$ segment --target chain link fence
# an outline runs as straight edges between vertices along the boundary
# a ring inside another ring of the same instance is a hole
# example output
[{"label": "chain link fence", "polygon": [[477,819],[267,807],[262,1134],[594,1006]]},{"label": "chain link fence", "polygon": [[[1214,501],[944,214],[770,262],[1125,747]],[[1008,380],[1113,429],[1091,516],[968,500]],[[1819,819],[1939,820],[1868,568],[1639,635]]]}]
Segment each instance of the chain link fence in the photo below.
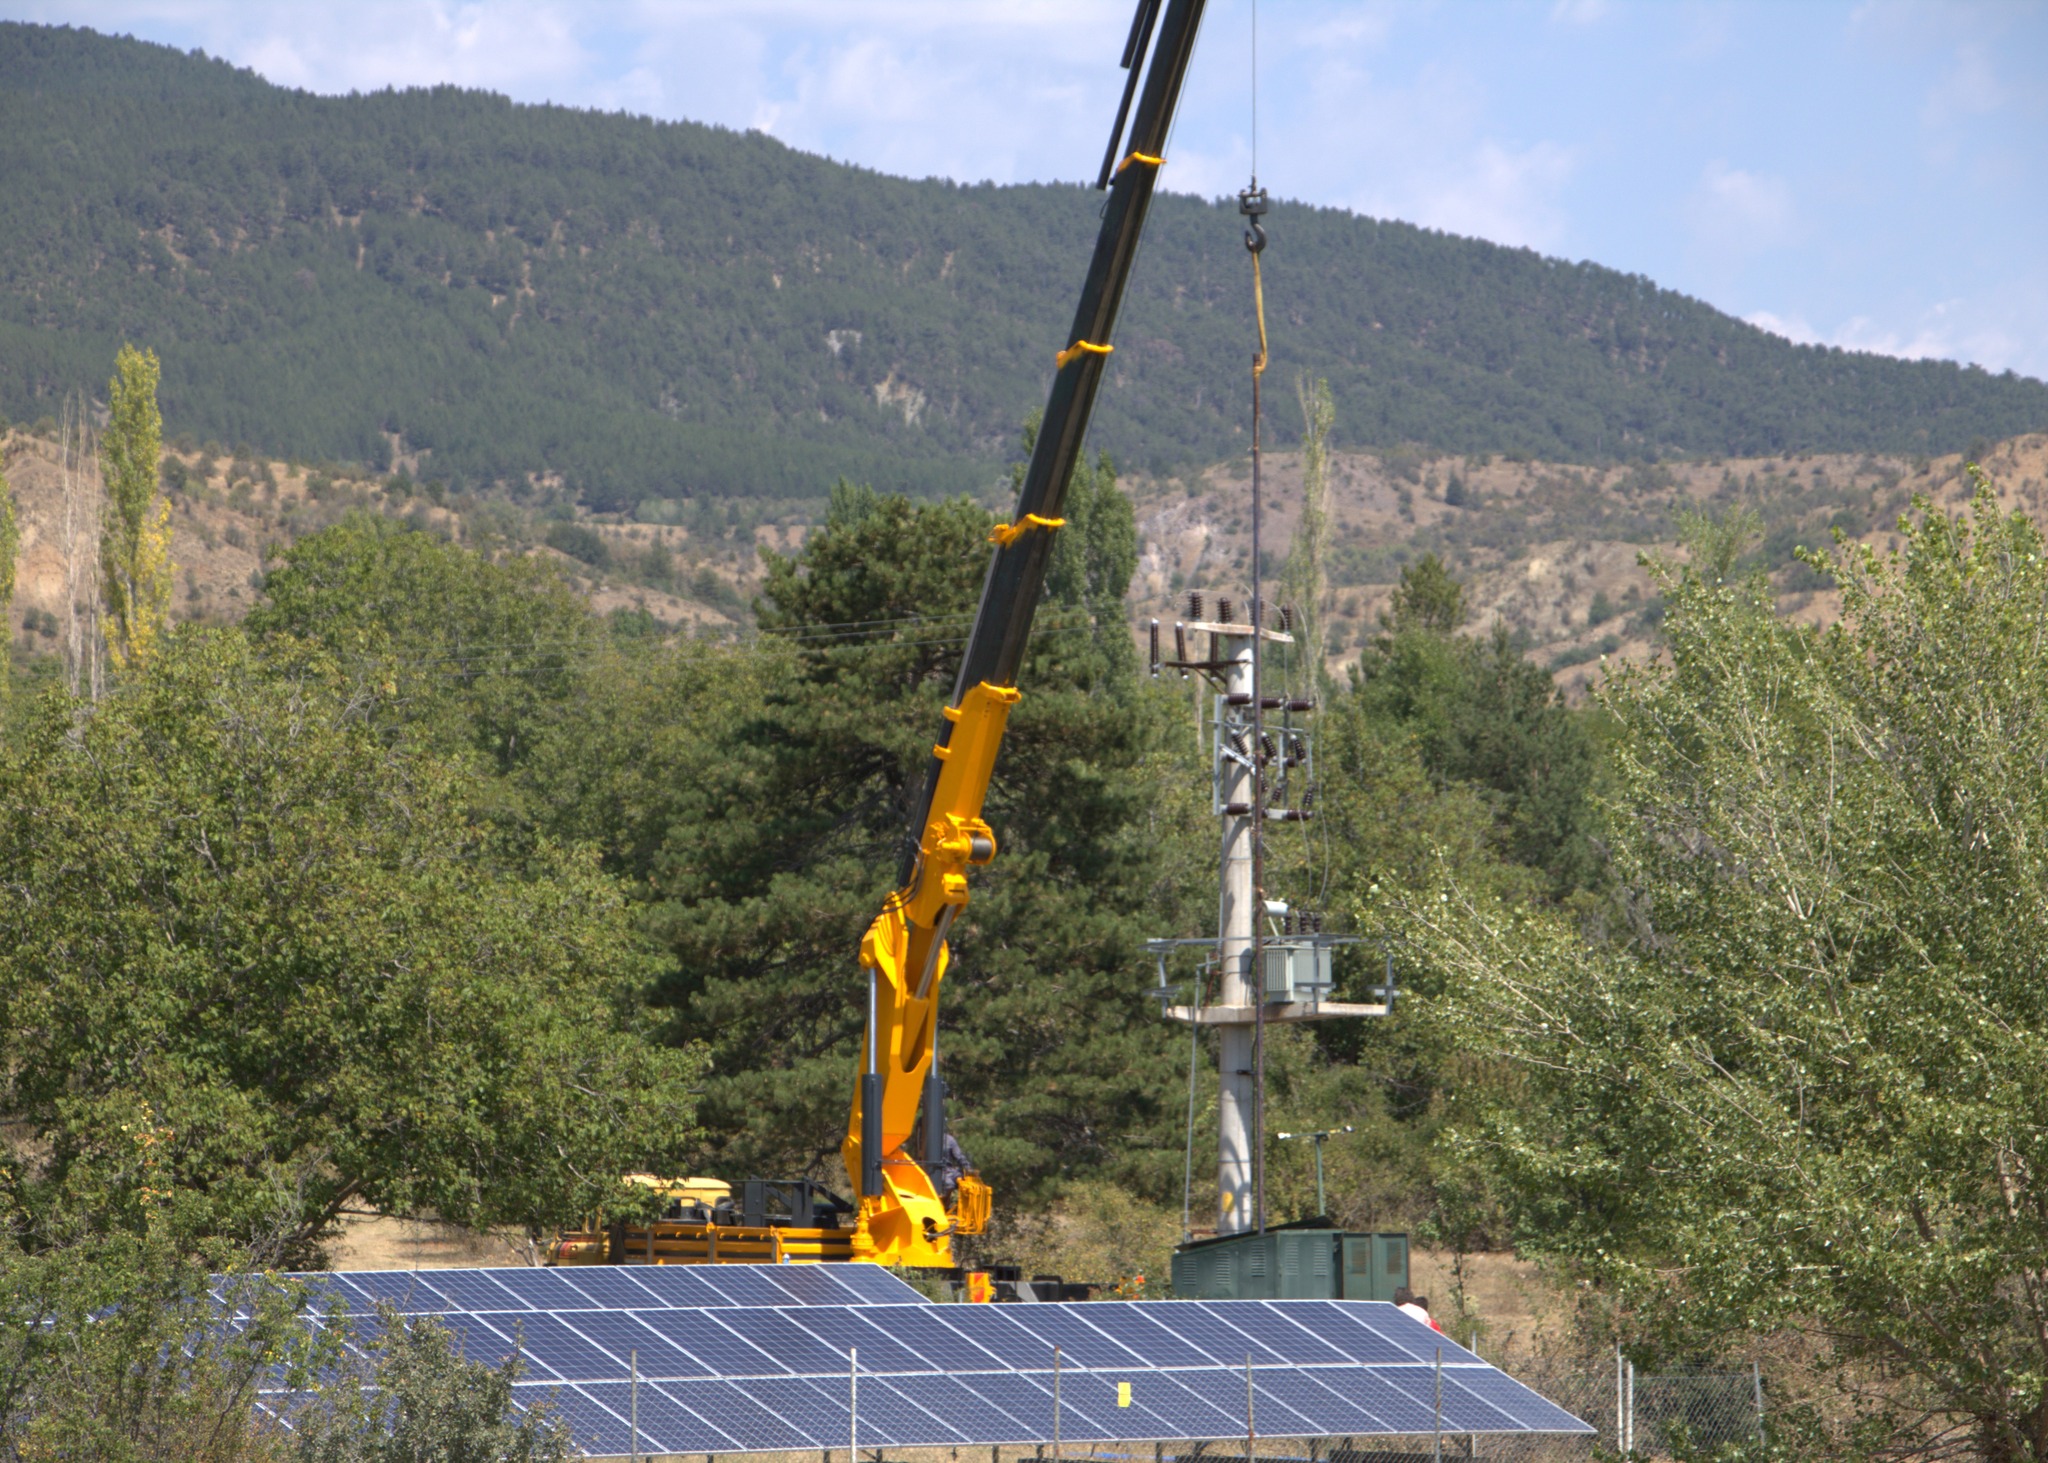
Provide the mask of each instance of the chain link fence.
[{"label": "chain link fence", "polygon": [[1761,1442],[1764,1392],[1759,1370],[1640,1373],[1620,1358],[1608,1366],[1499,1363],[1511,1376],[1597,1429],[1595,1438],[1478,1439],[1468,1446],[1462,1437],[1447,1455],[1517,1463],[1554,1463],[1591,1458],[1594,1449],[1649,1459],[1671,1459],[1680,1446],[1689,1454],[1709,1454],[1725,1445],[1751,1446]]}]

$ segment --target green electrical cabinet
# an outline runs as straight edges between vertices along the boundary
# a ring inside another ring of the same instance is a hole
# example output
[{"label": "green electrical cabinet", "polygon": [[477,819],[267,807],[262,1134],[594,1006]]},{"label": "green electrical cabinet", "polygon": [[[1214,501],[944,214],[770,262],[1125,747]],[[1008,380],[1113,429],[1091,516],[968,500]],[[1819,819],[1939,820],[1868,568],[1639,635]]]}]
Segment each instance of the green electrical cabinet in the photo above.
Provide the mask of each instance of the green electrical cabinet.
[{"label": "green electrical cabinet", "polygon": [[1342,1264],[1341,1296],[1346,1299],[1392,1301],[1395,1291],[1409,1284],[1408,1235],[1391,1233],[1346,1233],[1341,1238]]},{"label": "green electrical cabinet", "polygon": [[1197,1241],[1176,1249],[1171,1263],[1174,1295],[1188,1299],[1358,1299],[1391,1301],[1396,1288],[1408,1285],[1408,1237],[1404,1234],[1347,1233],[1313,1221],[1269,1229],[1265,1234],[1247,1233]]}]

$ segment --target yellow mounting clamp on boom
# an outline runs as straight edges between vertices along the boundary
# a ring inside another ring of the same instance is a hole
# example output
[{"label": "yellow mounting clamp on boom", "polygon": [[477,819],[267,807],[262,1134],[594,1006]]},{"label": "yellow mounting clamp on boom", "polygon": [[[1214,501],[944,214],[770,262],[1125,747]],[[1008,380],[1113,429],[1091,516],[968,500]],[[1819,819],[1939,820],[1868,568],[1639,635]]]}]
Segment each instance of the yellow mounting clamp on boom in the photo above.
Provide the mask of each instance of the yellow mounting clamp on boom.
[{"label": "yellow mounting clamp on boom", "polygon": [[1105,356],[1113,352],[1114,346],[1110,344],[1098,344],[1084,340],[1076,340],[1072,345],[1056,354],[1056,369],[1063,369],[1071,362],[1086,354]]},{"label": "yellow mounting clamp on boom", "polygon": [[997,524],[988,535],[988,541],[1002,547],[1008,547],[1030,529],[1037,528],[1049,531],[1064,527],[1066,522],[1065,518],[1047,517],[1036,514],[1026,514],[1023,519],[1014,524]]},{"label": "yellow mounting clamp on boom", "polygon": [[[951,1266],[951,1235],[980,1232],[988,1215],[988,1189],[970,1175],[964,1176],[950,1216],[927,1171],[904,1150],[918,1120],[920,1099],[932,1061],[938,994],[949,961],[945,932],[969,898],[967,869],[993,859],[997,841],[980,814],[1010,709],[1020,700],[1020,691],[984,684],[975,686],[943,714],[953,725],[946,744],[933,748],[941,765],[911,884],[891,898],[862,941],[860,959],[873,984],[870,1028],[862,1066],[879,1080],[862,1086],[855,1102],[842,1151],[849,1175],[865,1174],[863,1136],[875,1134],[880,1160],[875,1193],[863,1189],[853,1245],[853,1258],[910,1266]],[[869,1120],[862,1107],[871,1092],[878,1098],[878,1120]]]}]

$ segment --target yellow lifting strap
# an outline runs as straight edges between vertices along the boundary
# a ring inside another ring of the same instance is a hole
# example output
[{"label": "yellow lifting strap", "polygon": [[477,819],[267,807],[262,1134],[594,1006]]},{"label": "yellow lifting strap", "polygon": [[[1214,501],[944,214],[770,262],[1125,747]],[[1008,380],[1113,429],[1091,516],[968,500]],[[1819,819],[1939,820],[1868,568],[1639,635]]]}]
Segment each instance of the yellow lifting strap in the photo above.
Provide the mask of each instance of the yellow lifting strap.
[{"label": "yellow lifting strap", "polygon": [[1259,347],[1253,363],[1253,374],[1255,378],[1261,376],[1267,365],[1268,355],[1266,328],[1264,315],[1262,283],[1259,254],[1255,252],[1251,255],[1254,271],[1254,298],[1259,340]]},{"label": "yellow lifting strap", "polygon": [[1119,174],[1134,162],[1151,166],[1155,168],[1162,167],[1165,161],[1164,157],[1146,154],[1138,151],[1134,151],[1119,163],[1115,171]]},{"label": "yellow lifting strap", "polygon": [[1078,340],[1069,347],[1056,355],[1056,368],[1063,369],[1072,361],[1085,353],[1105,356],[1113,352],[1115,346],[1108,344],[1097,344],[1082,340]]},{"label": "yellow lifting strap", "polygon": [[1027,514],[1018,524],[1000,524],[993,528],[988,537],[988,541],[1006,548],[1032,528],[1051,530],[1065,526],[1066,519],[1046,517],[1036,514]]}]

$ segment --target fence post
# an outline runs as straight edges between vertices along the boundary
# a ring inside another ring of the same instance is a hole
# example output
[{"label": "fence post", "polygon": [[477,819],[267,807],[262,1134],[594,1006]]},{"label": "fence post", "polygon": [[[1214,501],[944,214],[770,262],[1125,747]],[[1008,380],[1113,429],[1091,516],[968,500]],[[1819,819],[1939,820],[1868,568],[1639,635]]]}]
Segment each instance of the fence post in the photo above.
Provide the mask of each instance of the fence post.
[{"label": "fence post", "polygon": [[857,1463],[857,1347],[850,1347],[849,1352],[849,1458],[848,1463]]},{"label": "fence post", "polygon": [[1627,1435],[1625,1452],[1632,1454],[1634,1450],[1634,1425],[1635,1421],[1634,1394],[1635,1368],[1632,1360],[1627,1363],[1626,1375],[1627,1385]]},{"label": "fence post", "polygon": [[1255,1423],[1254,1396],[1251,1353],[1247,1352],[1245,1362],[1246,1395],[1247,1399],[1247,1448],[1246,1463],[1255,1463]]},{"label": "fence post", "polygon": [[1054,1404],[1053,1433],[1053,1463],[1059,1463],[1061,1448],[1061,1348],[1056,1344],[1053,1349],[1053,1378],[1054,1382],[1053,1395]]},{"label": "fence post", "polygon": [[629,1457],[632,1463],[639,1463],[640,1457],[638,1422],[638,1386],[637,1349],[632,1349],[629,1353],[630,1381],[629,1404],[630,1412],[631,1446]]},{"label": "fence post", "polygon": [[1762,1441],[1764,1433],[1764,1406],[1760,1375],[1760,1362],[1752,1360],[1752,1378],[1755,1409],[1759,1441]]},{"label": "fence post", "polygon": [[1442,1364],[1441,1345],[1435,1347],[1434,1395],[1434,1427],[1435,1433],[1432,1452],[1432,1463],[1441,1463],[1443,1421],[1441,1408],[1442,1398],[1442,1383],[1441,1368]]},{"label": "fence post", "polygon": [[1615,1395],[1616,1449],[1618,1453],[1626,1453],[1624,1398],[1624,1360],[1618,1342],[1616,1348]]}]

